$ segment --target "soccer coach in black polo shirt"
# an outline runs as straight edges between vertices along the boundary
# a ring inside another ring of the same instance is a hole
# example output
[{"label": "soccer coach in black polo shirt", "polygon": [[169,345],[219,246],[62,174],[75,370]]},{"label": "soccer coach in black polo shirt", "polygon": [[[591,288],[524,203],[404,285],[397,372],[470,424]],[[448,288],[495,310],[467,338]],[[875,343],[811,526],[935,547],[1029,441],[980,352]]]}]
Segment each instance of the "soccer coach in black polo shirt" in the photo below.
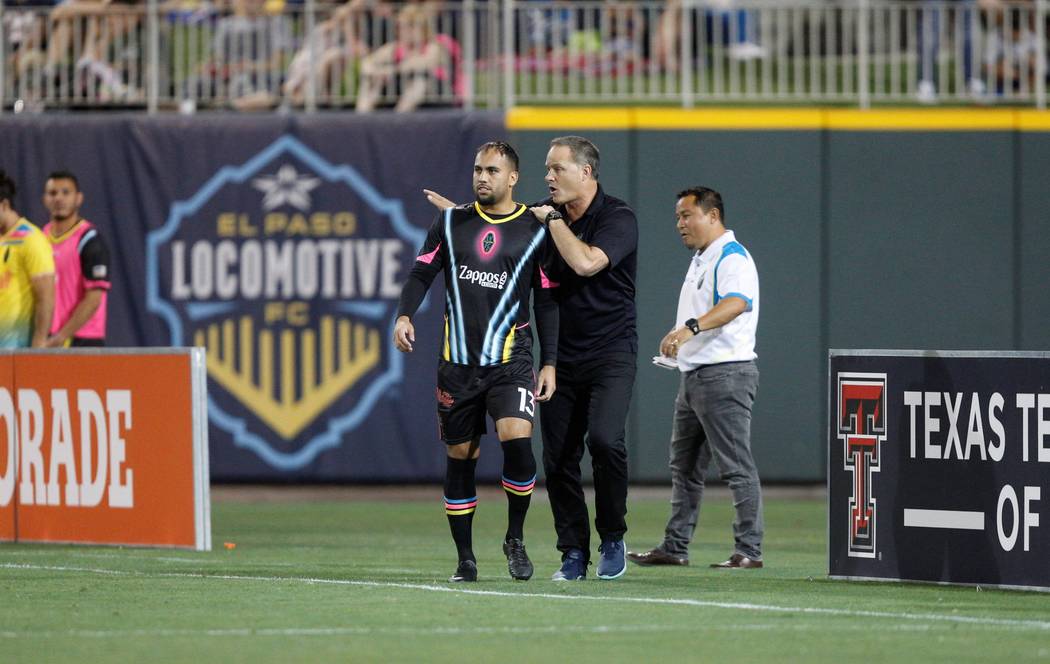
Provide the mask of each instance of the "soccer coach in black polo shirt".
[{"label": "soccer coach in black polo shirt", "polygon": [[590,524],[579,470],[585,441],[592,457],[596,513],[595,525],[601,539],[597,576],[603,579],[616,579],[626,571],[624,538],[628,481],[625,423],[635,377],[637,348],[635,293],[638,229],[635,213],[626,203],[605,193],[599,183],[599,151],[593,143],[576,135],[552,139],[546,161],[546,178],[551,198],[530,209],[547,227],[558,252],[552,255],[549,276],[560,285],[552,291],[559,304],[560,320],[556,374],[558,389],[540,409],[546,482],[563,562],[553,580],[584,580],[590,558]]}]

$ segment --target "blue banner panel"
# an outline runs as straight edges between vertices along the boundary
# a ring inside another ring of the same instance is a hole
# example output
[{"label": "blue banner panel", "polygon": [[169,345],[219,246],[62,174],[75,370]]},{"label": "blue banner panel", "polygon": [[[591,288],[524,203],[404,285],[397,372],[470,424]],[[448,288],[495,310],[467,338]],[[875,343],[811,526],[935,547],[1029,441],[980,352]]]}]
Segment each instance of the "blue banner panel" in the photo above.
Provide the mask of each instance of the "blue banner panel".
[{"label": "blue banner panel", "polygon": [[[207,353],[212,478],[220,480],[313,481],[431,481],[443,478],[445,449],[438,439],[434,382],[443,318],[439,283],[415,321],[419,338],[414,354],[402,355],[392,346],[392,325],[402,282],[437,211],[422,196],[424,186],[459,200],[469,200],[475,148],[485,141],[506,139],[502,115],[436,111],[408,116],[327,114],[313,116],[79,117],[14,118],[0,123],[0,142],[5,146],[1,164],[19,183],[18,209],[40,225],[48,219],[39,201],[48,172],[67,168],[79,176],[85,197],[84,216],[97,224],[113,251],[114,288],[110,298],[108,342],[116,346],[205,346]],[[497,477],[501,454],[483,454],[482,476]]]},{"label": "blue banner panel", "polygon": [[828,460],[829,573],[832,577],[906,580],[985,585],[1050,590],[1050,398],[1050,353],[895,351],[832,351],[830,355]]}]

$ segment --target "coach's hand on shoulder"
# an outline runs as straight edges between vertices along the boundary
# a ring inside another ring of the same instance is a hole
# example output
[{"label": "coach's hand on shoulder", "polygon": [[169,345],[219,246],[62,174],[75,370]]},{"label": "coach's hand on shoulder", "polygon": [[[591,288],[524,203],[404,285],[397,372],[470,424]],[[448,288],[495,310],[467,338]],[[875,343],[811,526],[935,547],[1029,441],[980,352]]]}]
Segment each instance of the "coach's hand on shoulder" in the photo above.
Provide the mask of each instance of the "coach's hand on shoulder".
[{"label": "coach's hand on shoulder", "polygon": [[402,352],[412,352],[415,339],[414,327],[408,316],[400,316],[396,322],[394,332],[394,343],[398,350]]},{"label": "coach's hand on shoulder", "polygon": [[551,398],[556,390],[556,368],[552,365],[546,365],[539,371],[536,400],[540,402],[546,402]]},{"label": "coach's hand on shoulder", "polygon": [[426,189],[422,189],[428,201],[440,210],[443,210],[448,208],[455,207],[455,203],[434,191]]},{"label": "coach's hand on shoulder", "polygon": [[549,205],[531,207],[530,210],[535,216],[537,220],[544,224],[547,224],[547,217],[551,212],[555,211],[555,208]]}]

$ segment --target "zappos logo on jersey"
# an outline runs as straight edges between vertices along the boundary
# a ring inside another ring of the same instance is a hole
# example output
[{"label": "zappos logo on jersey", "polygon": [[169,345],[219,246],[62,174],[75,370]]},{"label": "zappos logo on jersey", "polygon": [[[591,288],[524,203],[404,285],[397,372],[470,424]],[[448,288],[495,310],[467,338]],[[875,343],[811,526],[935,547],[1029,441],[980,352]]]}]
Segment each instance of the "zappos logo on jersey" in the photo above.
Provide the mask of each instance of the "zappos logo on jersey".
[{"label": "zappos logo on jersey", "polygon": [[383,198],[352,166],[331,164],[291,136],[284,136],[244,164],[221,168],[189,200],[174,202],[165,226],[149,234],[147,245],[148,308],[162,317],[169,327],[172,345],[194,345],[207,347],[210,421],[231,434],[236,445],[250,449],[272,467],[285,470],[301,469],[323,451],[339,445],[343,434],[354,429],[367,417],[382,394],[402,377],[402,358],[392,345],[392,322],[403,279],[426,232],[407,223],[400,200]]}]

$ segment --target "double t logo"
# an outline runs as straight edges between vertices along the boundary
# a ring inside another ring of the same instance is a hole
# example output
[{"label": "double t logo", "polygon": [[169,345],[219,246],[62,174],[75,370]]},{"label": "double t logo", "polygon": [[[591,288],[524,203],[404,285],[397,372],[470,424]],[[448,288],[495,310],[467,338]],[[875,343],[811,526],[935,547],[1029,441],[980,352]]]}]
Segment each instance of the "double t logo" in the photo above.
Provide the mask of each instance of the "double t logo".
[{"label": "double t logo", "polygon": [[838,373],[838,435],[844,446],[844,469],[853,474],[853,490],[850,498],[848,556],[874,558],[876,554],[876,500],[872,488],[872,473],[879,471],[881,443],[886,439],[886,374],[864,373]]}]

